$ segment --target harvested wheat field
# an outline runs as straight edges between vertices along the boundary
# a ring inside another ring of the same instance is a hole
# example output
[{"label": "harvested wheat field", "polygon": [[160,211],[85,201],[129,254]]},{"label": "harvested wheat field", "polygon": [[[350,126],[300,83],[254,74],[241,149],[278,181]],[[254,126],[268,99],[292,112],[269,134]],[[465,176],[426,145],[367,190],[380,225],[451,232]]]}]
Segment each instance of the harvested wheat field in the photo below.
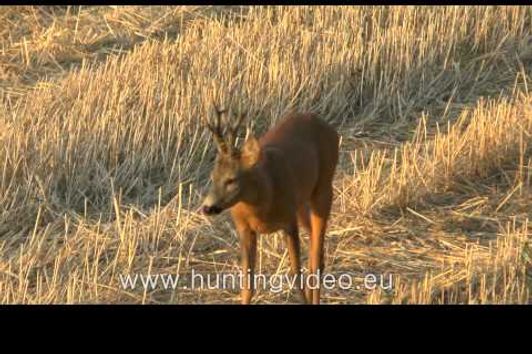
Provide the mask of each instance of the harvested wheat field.
[{"label": "harvested wheat field", "polygon": [[[340,159],[335,175],[333,208],[325,242],[325,273],[350,275],[354,286],[322,289],[322,304],[499,304],[532,303],[532,97],[530,92],[532,65],[532,7],[128,7],[123,6],[0,7],[0,303],[152,303],[239,303],[239,289],[216,286],[187,286],[193,274],[229,274],[239,269],[239,239],[228,213],[209,218],[197,211],[207,187],[216,149],[202,118],[212,114],[212,101],[248,112],[248,129],[259,136],[291,110],[316,112],[341,134]],[[282,233],[259,238],[256,272],[271,275],[287,274],[290,265]],[[287,285],[275,291],[259,288],[252,303],[294,303],[298,301]],[[308,234],[302,233],[302,257],[306,265]],[[168,275],[180,276],[178,284],[168,284]],[[376,286],[366,286],[369,273]]]}]

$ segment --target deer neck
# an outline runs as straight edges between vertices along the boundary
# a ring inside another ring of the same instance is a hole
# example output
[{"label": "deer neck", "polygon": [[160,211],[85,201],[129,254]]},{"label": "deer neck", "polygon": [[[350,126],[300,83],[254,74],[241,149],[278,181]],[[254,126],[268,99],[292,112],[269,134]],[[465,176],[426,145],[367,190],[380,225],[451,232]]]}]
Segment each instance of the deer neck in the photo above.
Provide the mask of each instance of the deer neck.
[{"label": "deer neck", "polygon": [[252,212],[258,216],[268,214],[272,207],[272,202],[274,198],[273,193],[273,185],[272,178],[267,171],[261,166],[257,166],[255,172],[251,177],[249,181],[251,191],[242,201]]}]

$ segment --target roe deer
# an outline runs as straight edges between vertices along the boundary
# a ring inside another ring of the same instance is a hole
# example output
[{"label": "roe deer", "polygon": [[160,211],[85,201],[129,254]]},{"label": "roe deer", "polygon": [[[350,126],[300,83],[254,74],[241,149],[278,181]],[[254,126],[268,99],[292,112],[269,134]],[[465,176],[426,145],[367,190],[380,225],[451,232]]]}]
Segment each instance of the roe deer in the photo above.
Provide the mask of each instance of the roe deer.
[{"label": "roe deer", "polygon": [[290,271],[301,285],[300,250],[298,223],[310,232],[310,241],[308,262],[310,274],[314,274],[306,289],[299,287],[299,292],[305,302],[320,304],[320,275],[323,271],[323,246],[326,227],[331,208],[333,193],[332,181],[338,158],[339,136],[332,127],[312,113],[290,113],[276,126],[258,140],[252,134],[239,149],[235,147],[236,134],[244,116],[239,116],[235,125],[229,129],[228,135],[222,132],[221,121],[222,111],[214,105],[217,116],[216,123],[206,122],[217,144],[218,152],[211,178],[212,185],[200,208],[205,215],[215,215],[228,208],[240,237],[242,271],[244,275],[241,292],[241,302],[249,305],[254,291],[254,274],[257,234],[272,233],[280,230],[284,231],[290,259]]}]

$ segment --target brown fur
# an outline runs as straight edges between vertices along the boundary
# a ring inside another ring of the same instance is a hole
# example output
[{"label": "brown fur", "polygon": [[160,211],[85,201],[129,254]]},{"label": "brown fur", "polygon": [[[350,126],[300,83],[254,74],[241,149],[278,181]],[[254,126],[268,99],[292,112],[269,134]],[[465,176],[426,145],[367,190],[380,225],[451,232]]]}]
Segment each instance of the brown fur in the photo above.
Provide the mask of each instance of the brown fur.
[{"label": "brown fur", "polygon": [[[310,231],[309,264],[310,273],[323,272],[323,242],[332,200],[332,182],[338,158],[338,150],[339,136],[333,128],[313,114],[302,114],[294,113],[287,116],[275,127],[269,131],[258,141],[252,136],[244,144],[241,150],[233,148],[219,153],[212,175],[212,186],[205,203],[208,207],[216,207],[217,212],[229,208],[234,222],[241,238],[243,271],[247,269],[253,274],[256,250],[256,235],[284,230],[289,251],[292,273],[300,274],[298,223]],[[253,287],[245,281],[242,293],[242,303],[250,303],[253,291]],[[306,300],[313,303],[319,303],[319,289],[307,291]],[[228,185],[227,180],[236,180]]]}]

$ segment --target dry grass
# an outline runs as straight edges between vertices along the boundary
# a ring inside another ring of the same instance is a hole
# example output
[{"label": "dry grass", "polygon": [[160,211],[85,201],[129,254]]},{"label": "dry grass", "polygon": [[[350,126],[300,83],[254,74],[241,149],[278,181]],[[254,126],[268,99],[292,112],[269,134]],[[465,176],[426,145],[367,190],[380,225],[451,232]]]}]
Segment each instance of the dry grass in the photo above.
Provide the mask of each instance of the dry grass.
[{"label": "dry grass", "polygon": [[[0,8],[0,100],[1,177],[0,182],[0,302],[5,303],[226,303],[238,300],[238,291],[218,289],[134,290],[121,288],[118,276],[126,273],[177,274],[232,272],[238,268],[238,240],[227,214],[211,220],[195,212],[215,153],[199,118],[209,113],[211,99],[248,109],[251,128],[260,134],[290,109],[313,110],[336,126],[342,136],[340,164],[336,175],[334,208],[326,243],[326,270],[335,273],[350,272],[360,278],[367,273],[394,274],[394,290],[325,290],[324,303],[530,303],[532,184],[532,98],[530,94],[532,7],[76,7]],[[280,234],[260,238],[259,272],[280,275],[288,270],[287,255]],[[260,303],[292,302],[288,288],[279,294],[260,290],[254,300]]]}]

